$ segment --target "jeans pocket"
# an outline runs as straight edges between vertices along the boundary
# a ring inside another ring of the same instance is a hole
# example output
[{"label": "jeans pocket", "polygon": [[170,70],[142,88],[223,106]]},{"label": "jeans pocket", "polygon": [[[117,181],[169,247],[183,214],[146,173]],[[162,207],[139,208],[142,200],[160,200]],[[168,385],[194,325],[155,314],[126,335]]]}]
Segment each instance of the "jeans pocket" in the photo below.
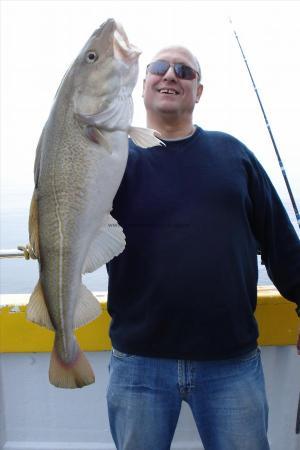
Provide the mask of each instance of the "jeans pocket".
[{"label": "jeans pocket", "polygon": [[239,362],[247,362],[255,359],[259,356],[261,352],[259,348],[257,348],[235,359]]},{"label": "jeans pocket", "polygon": [[113,356],[121,359],[130,358],[134,357],[135,356],[127,353],[121,352],[113,348],[112,349],[112,354]]}]

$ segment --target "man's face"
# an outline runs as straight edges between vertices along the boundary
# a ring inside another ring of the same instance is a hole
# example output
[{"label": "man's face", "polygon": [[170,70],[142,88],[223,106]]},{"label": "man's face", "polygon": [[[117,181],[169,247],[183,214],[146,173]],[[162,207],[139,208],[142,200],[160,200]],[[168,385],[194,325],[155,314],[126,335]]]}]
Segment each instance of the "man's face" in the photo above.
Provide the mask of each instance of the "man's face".
[{"label": "man's face", "polygon": [[[186,115],[191,116],[196,102],[198,102],[202,92],[203,86],[199,84],[198,77],[192,80],[186,80],[178,78],[175,73],[174,68],[170,66],[167,72],[162,76],[152,74],[148,72],[144,81],[143,96],[146,109],[148,113],[164,114],[177,115],[175,116]],[[197,70],[196,64],[192,55],[183,49],[179,48],[164,49],[154,57],[153,61],[159,60],[165,60],[172,64],[177,63],[182,63],[196,70]]]}]

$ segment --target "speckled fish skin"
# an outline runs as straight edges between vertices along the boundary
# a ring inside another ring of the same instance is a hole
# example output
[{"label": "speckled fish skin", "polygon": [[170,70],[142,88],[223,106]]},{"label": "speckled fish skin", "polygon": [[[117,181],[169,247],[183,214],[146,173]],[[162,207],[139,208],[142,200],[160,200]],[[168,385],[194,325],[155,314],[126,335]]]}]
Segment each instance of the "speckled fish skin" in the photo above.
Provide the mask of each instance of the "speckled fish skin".
[{"label": "speckled fish skin", "polygon": [[[80,387],[94,381],[92,370],[88,375],[69,375],[77,361],[80,350],[73,333],[75,311],[81,294],[82,286],[81,276],[84,271],[91,271],[97,267],[91,269],[85,268],[87,257],[100,228],[104,223],[112,208],[112,202],[120,183],[125,170],[128,153],[128,130],[130,126],[133,112],[131,94],[137,80],[139,51],[129,43],[123,29],[112,19],[108,19],[90,38],[63,79],[56,96],[53,107],[40,139],[35,164],[35,185],[34,200],[37,206],[38,228],[38,242],[31,242],[35,252],[39,254],[40,276],[40,285],[51,322],[56,334],[53,356],[55,366],[60,365],[66,372],[65,376],[56,375],[57,367],[50,370],[50,382],[59,387]],[[40,319],[30,317],[30,319],[45,326]],[[116,255],[123,250],[124,246],[117,249]]]}]

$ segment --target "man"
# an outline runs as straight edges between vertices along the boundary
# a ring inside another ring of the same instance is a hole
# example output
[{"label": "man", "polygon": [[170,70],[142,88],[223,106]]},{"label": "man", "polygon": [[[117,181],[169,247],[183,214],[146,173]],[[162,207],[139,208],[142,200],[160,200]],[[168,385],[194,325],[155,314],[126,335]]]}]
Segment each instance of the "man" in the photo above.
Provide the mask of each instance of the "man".
[{"label": "man", "polygon": [[108,308],[112,319],[110,332],[113,348],[107,397],[111,432],[118,450],[166,450],[170,448],[183,400],[190,405],[205,450],[268,450],[267,421],[268,412],[263,375],[257,342],[258,330],[253,314],[256,306],[257,272],[257,249],[259,245],[270,277],[284,296],[300,305],[300,242],[274,189],[264,170],[251,152],[238,140],[224,133],[205,131],[192,123],[193,110],[202,93],[200,68],[196,58],[184,47],[170,47],[160,51],[148,66],[143,91],[148,126],[158,131],[166,146],[142,149],[130,142],[129,158],[125,174],[114,202],[113,214],[125,231],[127,244],[124,252],[108,264],[109,282]]}]

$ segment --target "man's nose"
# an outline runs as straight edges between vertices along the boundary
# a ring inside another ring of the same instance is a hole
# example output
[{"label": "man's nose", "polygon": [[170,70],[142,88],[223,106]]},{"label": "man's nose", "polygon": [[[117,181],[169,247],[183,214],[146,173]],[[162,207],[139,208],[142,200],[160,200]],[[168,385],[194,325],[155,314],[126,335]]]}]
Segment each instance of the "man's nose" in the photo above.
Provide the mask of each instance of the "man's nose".
[{"label": "man's nose", "polygon": [[173,66],[170,66],[167,71],[164,75],[164,80],[170,81],[175,80],[177,79],[175,71]]}]

